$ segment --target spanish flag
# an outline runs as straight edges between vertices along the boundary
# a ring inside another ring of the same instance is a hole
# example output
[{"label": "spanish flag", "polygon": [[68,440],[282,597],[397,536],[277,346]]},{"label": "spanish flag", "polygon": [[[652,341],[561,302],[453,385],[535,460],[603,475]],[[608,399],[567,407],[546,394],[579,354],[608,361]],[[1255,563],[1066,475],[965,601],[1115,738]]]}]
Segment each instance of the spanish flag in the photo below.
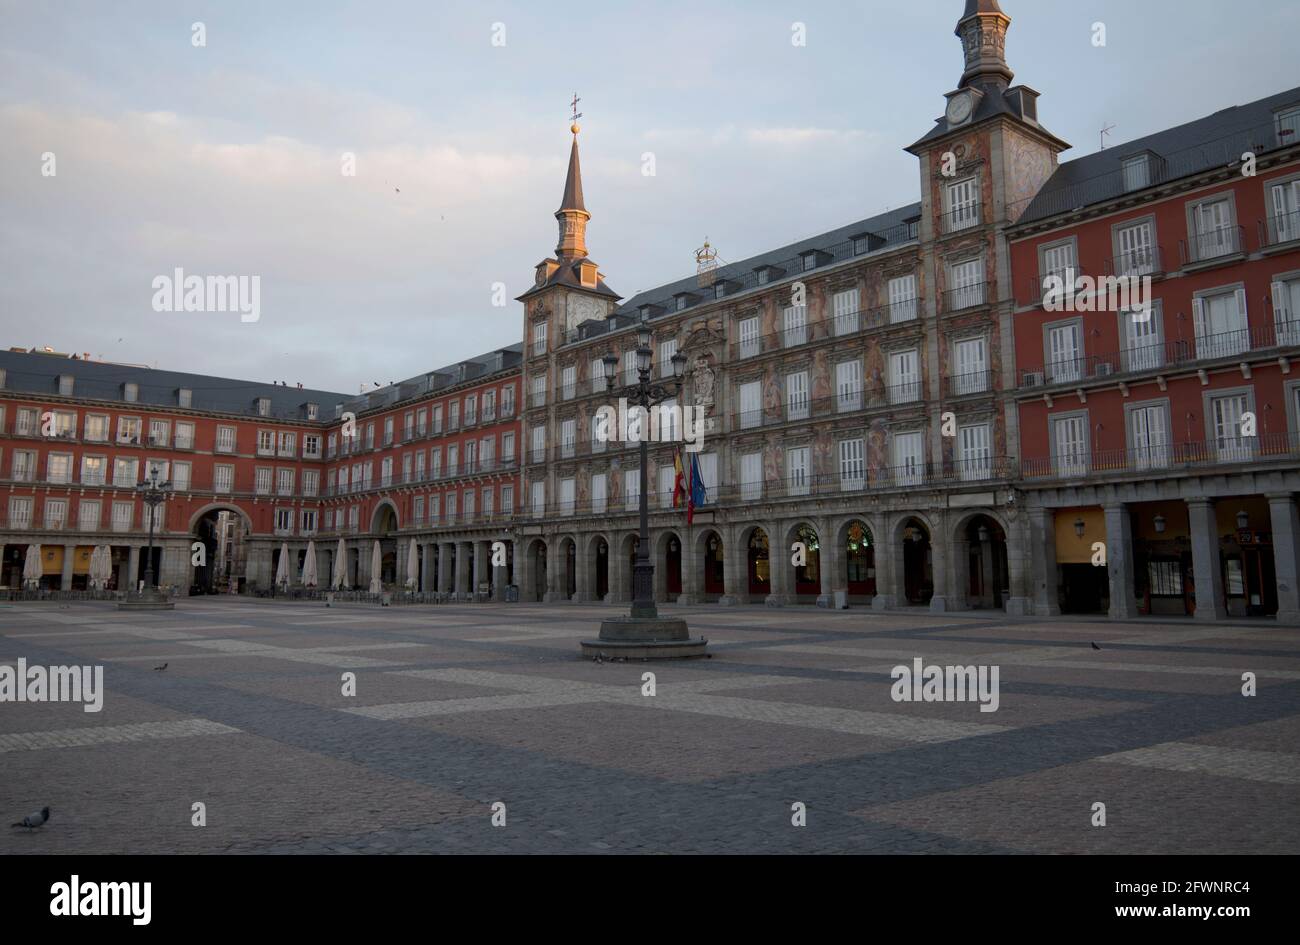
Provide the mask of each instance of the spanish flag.
[{"label": "spanish flag", "polygon": [[685,505],[688,493],[688,488],[682,463],[680,448],[674,453],[674,463],[675,471],[673,497],[673,508],[680,508]]}]

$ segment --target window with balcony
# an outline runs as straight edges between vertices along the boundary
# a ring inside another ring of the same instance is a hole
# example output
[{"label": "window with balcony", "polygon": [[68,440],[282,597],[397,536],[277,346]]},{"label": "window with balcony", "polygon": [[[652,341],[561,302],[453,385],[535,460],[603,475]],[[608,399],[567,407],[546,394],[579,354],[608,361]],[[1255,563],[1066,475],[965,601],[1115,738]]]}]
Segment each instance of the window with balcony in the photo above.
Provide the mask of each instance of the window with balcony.
[{"label": "window with balcony", "polygon": [[576,393],[576,365],[569,365],[562,368],[561,373],[560,392],[562,400],[568,400],[573,398]]},{"label": "window with balcony", "polygon": [[278,438],[279,442],[278,451],[278,456],[291,458],[295,457],[296,451],[296,433],[292,432],[280,432]]},{"label": "window with balcony", "polygon": [[30,528],[32,520],[32,497],[11,496],[9,500],[8,517],[9,527],[16,530]]},{"label": "window with balcony", "polygon": [[496,394],[495,390],[488,390],[483,393],[483,402],[482,417],[485,422],[490,422],[496,419]]},{"label": "window with balcony", "polygon": [[112,503],[112,530],[116,532],[125,532],[131,530],[134,518],[134,503],[126,501]]},{"label": "window with balcony", "polygon": [[807,305],[787,306],[783,311],[783,347],[788,348],[804,344],[807,340]]},{"label": "window with balcony", "polygon": [[858,288],[854,288],[834,293],[832,300],[834,335],[839,336],[849,335],[857,332],[860,326],[859,299],[859,292]]},{"label": "window with balcony", "polygon": [[1154,236],[1154,224],[1150,219],[1119,226],[1115,228],[1115,247],[1116,253],[1114,271],[1117,276],[1134,277],[1150,274],[1156,271],[1157,263]]},{"label": "window with balcony", "polygon": [[14,481],[23,482],[33,481],[35,474],[36,452],[24,450],[16,450],[12,452],[11,465],[11,477]]},{"label": "window with balcony", "polygon": [[862,364],[859,359],[836,363],[836,412],[845,412],[861,409],[863,384],[862,375]]},{"label": "window with balcony", "polygon": [[949,265],[948,310],[955,311],[984,304],[985,299],[984,268],[983,259],[977,258]]},{"label": "window with balcony", "polygon": [[442,405],[436,405],[432,411],[432,433],[435,435],[441,434],[443,427],[443,409]]},{"label": "window with balcony", "polygon": [[257,432],[257,455],[261,456],[274,455],[275,449],[275,432],[271,430],[263,430],[259,429]]},{"label": "window with balcony", "polygon": [[593,514],[604,514],[607,509],[607,472],[592,474],[590,486],[591,510]]},{"label": "window with balcony", "polygon": [[1300,345],[1300,275],[1293,277],[1274,281],[1271,285],[1271,289],[1274,312],[1274,324],[1278,345]]},{"label": "window with balcony", "polygon": [[542,518],[545,514],[545,485],[543,481],[535,481],[531,483],[530,508],[532,517],[537,518]]},{"label": "window with balcony", "polygon": [[514,432],[506,432],[502,434],[502,449],[501,454],[502,464],[507,467],[514,464],[515,456],[515,443],[516,437]]},{"label": "window with balcony", "polygon": [[959,475],[962,480],[978,480],[988,478],[991,473],[991,423],[976,423],[959,426],[957,432],[957,451],[959,467]]},{"label": "window with balcony", "polygon": [[1243,435],[1246,412],[1253,412],[1250,391],[1246,389],[1220,395],[1208,395],[1208,406],[1207,417],[1216,458],[1221,462],[1247,462],[1253,458],[1257,437]]},{"label": "window with balcony", "polygon": [[657,487],[648,504],[652,507],[657,505],[663,508],[671,508],[673,504],[675,480],[675,467],[671,465],[662,465],[657,468]]},{"label": "window with balcony", "polygon": [[[109,419],[106,415],[89,414],[85,417],[83,434],[85,440],[92,442],[104,442],[108,441]],[[179,447],[180,429],[184,424],[178,424],[178,445]],[[192,432],[194,425],[188,424]]]},{"label": "window with balcony", "polygon": [[58,499],[46,497],[44,508],[44,528],[52,530],[62,530],[67,524],[68,503],[66,499]]},{"label": "window with balcony", "polygon": [[501,417],[508,417],[513,415],[515,408],[515,387],[512,385],[501,388]]},{"label": "window with balcony", "polygon": [[172,486],[175,493],[184,493],[190,491],[192,478],[192,464],[188,462],[176,462],[172,464],[171,477]]},{"label": "window with balcony", "polygon": [[215,449],[217,452],[234,453],[236,446],[236,428],[232,426],[218,426],[216,433]]},{"label": "window with balcony", "polygon": [[562,458],[570,458],[574,456],[576,445],[576,419],[570,418],[561,421],[561,454]]},{"label": "window with balcony", "polygon": [[955,346],[956,375],[952,378],[954,394],[958,396],[986,392],[989,388],[987,343],[985,338],[981,337],[959,340]]},{"label": "window with balcony", "polygon": [[291,468],[279,468],[276,473],[277,477],[277,495],[286,496],[292,495],[294,490],[295,470]]},{"label": "window with balcony", "polygon": [[740,419],[740,429],[746,429],[756,428],[762,424],[761,385],[760,380],[741,384],[739,388]]},{"label": "window with balcony", "polygon": [[1079,477],[1087,475],[1089,468],[1089,460],[1087,412],[1070,414],[1050,417],[1050,432],[1053,466],[1057,475],[1071,477]]},{"label": "window with balcony", "polygon": [[947,222],[946,232],[953,232],[974,226],[979,222],[979,212],[977,182],[973,176],[962,180],[949,183],[944,192],[945,213]]},{"label": "window with balcony", "polygon": [[1269,195],[1269,212],[1267,230],[1270,245],[1300,239],[1300,178],[1270,185],[1268,189]]},{"label": "window with balcony", "polygon": [[175,447],[179,449],[192,449],[194,446],[194,441],[195,427],[194,423],[186,421],[178,421],[176,424],[175,437]]},{"label": "window with balcony", "polygon": [[807,418],[809,414],[808,375],[806,371],[786,375],[785,379],[786,397],[786,420],[802,420]]},{"label": "window with balcony", "polygon": [[559,513],[564,516],[572,516],[575,508],[575,494],[576,480],[571,477],[559,479]]},{"label": "window with balcony", "polygon": [[229,493],[233,490],[234,472],[234,467],[230,465],[219,464],[214,467],[214,492],[221,493]]},{"label": "window with balcony", "polygon": [[1040,247],[1040,288],[1042,293],[1062,297],[1073,291],[1078,273],[1077,253],[1074,238]]},{"label": "window with balcony", "polygon": [[313,509],[303,509],[301,512],[301,534],[306,536],[316,534],[317,512]]},{"label": "window with balcony", "polygon": [[420,408],[416,413],[416,434],[421,437],[425,436],[427,432],[428,422],[428,413],[427,408]]},{"label": "window with balcony", "polygon": [[1134,467],[1139,470],[1166,468],[1169,464],[1171,445],[1169,434],[1168,407],[1166,402],[1137,403],[1126,408],[1126,420]]},{"label": "window with balcony", "polygon": [[544,406],[546,403],[546,395],[547,379],[545,374],[539,374],[530,377],[530,385],[531,389],[530,393],[529,406],[533,408]]},{"label": "window with balcony", "polygon": [[106,484],[106,475],[107,467],[106,458],[101,455],[91,455],[83,454],[81,461],[81,481],[84,486],[102,486]]},{"label": "window with balcony", "polygon": [[114,464],[114,471],[113,486],[125,488],[134,488],[139,481],[137,476],[138,464],[138,458],[116,457]]},{"label": "window with balcony", "polygon": [[659,364],[659,377],[664,378],[671,378],[673,374],[672,358],[677,353],[678,343],[676,338],[670,338],[660,343],[658,352]]},{"label": "window with balcony", "polygon": [[1250,348],[1247,313],[1247,300],[1244,288],[1229,288],[1200,293],[1192,299],[1193,321],[1196,338],[1196,353],[1198,358],[1217,358],[1237,355]]},{"label": "window with balcony", "polygon": [[916,276],[912,274],[892,278],[888,281],[889,319],[891,324],[914,320],[917,318],[917,297]]},{"label": "window with balcony", "polygon": [[1082,326],[1081,320],[1075,319],[1067,322],[1045,325],[1046,361],[1046,373],[1050,383],[1066,383],[1079,381],[1083,375]]},{"label": "window with balcony", "polygon": [[512,516],[515,508],[514,497],[514,490],[513,485],[507,484],[501,485],[501,511],[503,515]]},{"label": "window with balcony", "polygon": [[78,528],[83,531],[97,531],[100,526],[102,511],[102,506],[99,500],[83,500],[78,505]]},{"label": "window with balcony", "polygon": [[47,458],[47,464],[46,481],[53,484],[66,484],[72,481],[72,455],[67,453],[48,453]]},{"label": "window with balcony", "polygon": [[117,443],[124,445],[140,445],[141,429],[141,419],[136,417],[119,416],[117,427]]},{"label": "window with balcony", "polygon": [[465,425],[474,425],[477,421],[477,395],[470,395],[465,398],[464,405],[464,419]]},{"label": "window with balcony", "polygon": [[1231,196],[1217,196],[1190,204],[1188,233],[1190,246],[1189,262],[1203,262],[1240,252],[1242,248],[1237,228],[1234,224],[1234,216]]},{"label": "window with balcony", "polygon": [[[282,508],[276,508],[274,518],[274,529],[276,534],[285,535],[292,534],[294,517],[292,509]],[[289,567],[291,581],[295,569],[291,563]]]},{"label": "window with balcony", "polygon": [[741,455],[740,472],[741,496],[743,500],[749,501],[761,499],[763,490],[763,477],[762,454],[758,452]]},{"label": "window with balcony", "polygon": [[14,436],[36,436],[39,429],[39,414],[35,408],[19,407],[16,412],[15,417]]},{"label": "window with balcony", "polygon": [[840,489],[846,491],[864,489],[865,483],[864,442],[860,438],[839,441]]},{"label": "window with balcony", "polygon": [[786,460],[787,465],[786,471],[787,495],[808,495],[810,482],[809,471],[809,463],[810,451],[808,447],[800,447],[787,449]]},{"label": "window with balcony", "polygon": [[1162,305],[1159,300],[1153,300],[1147,308],[1121,311],[1119,315],[1125,346],[1122,369],[1128,371],[1155,370],[1165,365],[1164,350]]},{"label": "window with balcony", "polygon": [[637,511],[639,507],[640,493],[640,469],[624,469],[624,485],[625,507],[626,511]]},{"label": "window with balcony", "polygon": [[170,421],[163,419],[150,419],[149,424],[149,430],[148,445],[159,447],[166,447],[170,439]]},{"label": "window with balcony", "polygon": [[272,486],[272,469],[269,467],[257,467],[255,471],[255,492],[259,495],[270,495]]},{"label": "window with balcony", "polygon": [[757,316],[741,319],[738,324],[739,346],[739,357],[744,358],[751,357],[760,353],[759,320]]},{"label": "window with balcony", "polygon": [[531,450],[530,461],[534,463],[545,461],[545,426],[539,425],[533,427],[531,431]]},{"label": "window with balcony", "polygon": [[923,434],[919,431],[893,434],[891,448],[894,485],[916,485],[921,483],[924,475],[924,451]]},{"label": "window with balcony", "polygon": [[912,402],[920,399],[920,385],[918,349],[913,348],[889,353],[889,369],[888,398],[890,403],[897,404]]}]

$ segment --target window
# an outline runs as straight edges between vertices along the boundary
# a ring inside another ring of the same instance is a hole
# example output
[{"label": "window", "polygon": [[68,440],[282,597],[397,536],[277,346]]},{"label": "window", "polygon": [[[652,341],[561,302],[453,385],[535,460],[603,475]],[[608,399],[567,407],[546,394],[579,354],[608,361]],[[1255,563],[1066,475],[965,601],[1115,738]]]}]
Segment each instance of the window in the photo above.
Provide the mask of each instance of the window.
[{"label": "window", "polygon": [[502,417],[512,416],[514,412],[515,400],[515,387],[512,385],[501,389],[502,398],[501,396],[502,404],[501,413]]},{"label": "window", "polygon": [[465,398],[464,405],[464,420],[466,425],[470,425],[477,422],[477,395],[470,395]]},{"label": "window", "polygon": [[174,491],[180,493],[189,491],[191,487],[192,466],[190,462],[176,462],[172,464],[171,477],[172,485]]},{"label": "window", "polygon": [[65,453],[48,453],[47,458],[47,466],[46,481],[55,484],[66,484],[71,482],[72,474],[72,455]]},{"label": "window", "polygon": [[916,485],[921,483],[924,473],[923,434],[919,432],[910,432],[893,435],[892,440],[892,448],[893,480],[895,485]]},{"label": "window", "polygon": [[9,526],[14,529],[26,529],[31,527],[32,507],[32,499],[28,497],[18,497],[14,496],[9,499]]},{"label": "window", "polygon": [[889,279],[889,324],[893,325],[901,321],[913,321],[917,314],[917,278],[914,273]]},{"label": "window", "polygon": [[99,530],[102,512],[101,502],[97,500],[83,500],[79,502],[78,513],[78,524],[81,531],[94,531]]},{"label": "window", "polygon": [[543,321],[534,324],[532,328],[532,353],[534,356],[545,354],[547,349],[547,338],[548,324]]},{"label": "window", "polygon": [[640,469],[625,469],[624,474],[624,485],[625,509],[629,511],[635,511],[639,508],[640,490]]},{"label": "window", "polygon": [[839,442],[840,480],[840,490],[861,490],[865,484],[864,445],[863,439],[843,440]]},{"label": "window", "polygon": [[138,484],[137,476],[138,462],[137,458],[117,457],[114,463],[114,474],[113,485],[118,487],[133,488]]},{"label": "window", "polygon": [[477,471],[476,461],[477,459],[477,443],[473,440],[467,440],[464,445],[464,470],[465,474],[472,474]]},{"label": "window", "polygon": [[1214,358],[1237,355],[1250,348],[1247,323],[1246,296],[1243,288],[1194,297],[1192,304],[1197,356],[1201,358]]},{"label": "window", "polygon": [[960,340],[956,345],[956,375],[953,379],[953,388],[956,396],[985,392],[988,388],[988,370],[986,341],[984,337]]},{"label": "window", "polygon": [[1284,280],[1274,281],[1271,286],[1276,336],[1279,344],[1288,345],[1300,344],[1300,276]]},{"label": "window", "polygon": [[128,531],[132,528],[134,517],[134,503],[127,501],[114,502],[112,506],[112,521],[111,526],[113,531],[120,532]]},{"label": "window", "polygon": [[296,433],[292,432],[280,432],[279,439],[278,455],[282,457],[287,457],[291,458],[295,457],[296,451]]},{"label": "window", "polygon": [[838,412],[852,411],[860,409],[862,405],[862,368],[861,361],[856,359],[849,361],[839,362],[836,366],[836,388],[837,396],[836,407]]},{"label": "window", "polygon": [[675,298],[675,311],[682,311],[686,308],[688,301],[688,296],[684,295],[677,295]]},{"label": "window", "polygon": [[128,382],[123,384],[123,399],[128,402],[136,402],[138,398],[138,386],[134,383]]},{"label": "window", "polygon": [[[106,415],[90,414],[85,417],[84,426],[84,439],[93,442],[106,442],[108,438],[109,419]],[[193,424],[178,424],[177,431],[177,446],[181,446],[180,440],[181,426],[189,426],[192,435]]]},{"label": "window", "polygon": [[945,208],[948,222],[947,231],[951,232],[977,225],[979,212],[975,178],[972,177],[948,184],[945,193]]},{"label": "window", "polygon": [[739,336],[739,357],[745,358],[757,355],[761,351],[759,336],[759,320],[757,316],[741,319],[738,324]]},{"label": "window", "polygon": [[313,403],[308,403],[306,406],[306,418],[309,420],[314,421],[318,419],[319,415],[319,408],[317,404]]},{"label": "window", "polygon": [[715,300],[724,298],[726,291],[726,282],[719,282],[714,285],[714,294]]},{"label": "window", "polygon": [[140,445],[141,420],[137,417],[119,416],[117,440],[118,444],[133,445]]},{"label": "window", "polygon": [[1130,277],[1149,274],[1155,271],[1156,267],[1153,226],[1152,221],[1147,220],[1117,227],[1115,233],[1117,256],[1114,268],[1116,275]]},{"label": "window", "polygon": [[859,303],[859,292],[857,288],[847,290],[835,293],[832,297],[832,306],[834,321],[834,335],[841,336],[856,333],[860,328]]},{"label": "window", "polygon": [[279,468],[277,471],[277,494],[284,496],[292,495],[294,490],[295,470],[291,468]]},{"label": "window", "polygon": [[257,430],[257,455],[274,455],[274,448],[275,436],[274,431],[266,430]]},{"label": "window", "polygon": [[1123,369],[1129,371],[1156,369],[1164,365],[1164,354],[1162,330],[1162,307],[1158,300],[1150,303],[1150,308],[1121,311],[1119,315],[1124,333]]},{"label": "window", "polygon": [[991,472],[990,423],[977,423],[958,427],[958,451],[959,475],[962,480],[978,480],[988,478]]},{"label": "window", "polygon": [[[421,408],[416,413],[416,434],[421,437],[425,436],[427,432],[428,416],[428,412],[426,408]],[[485,415],[486,413],[486,400],[485,402]]]},{"label": "window", "polygon": [[436,494],[430,496],[428,504],[430,522],[434,524],[438,523],[441,517],[441,496]]},{"label": "window", "polygon": [[908,349],[903,351],[894,352],[889,355],[889,403],[894,404],[912,402],[920,399],[920,385],[917,349]]},{"label": "window", "polygon": [[[374,448],[375,436],[375,426],[373,422],[365,424],[365,447],[368,451]],[[454,419],[454,411],[453,413],[453,421]]]},{"label": "window", "polygon": [[105,485],[106,477],[106,461],[104,456],[83,454],[81,461],[81,471],[80,478],[83,485],[92,486],[100,486]]},{"label": "window", "polygon": [[270,410],[271,402],[269,398],[258,398],[256,402],[256,409],[258,416],[265,417],[270,416]]},{"label": "window", "polygon": [[718,456],[716,452],[698,454],[699,474],[700,480],[704,487],[705,493],[703,505],[716,503],[718,483]]},{"label": "window", "polygon": [[568,400],[574,397],[576,393],[576,365],[569,365],[561,369],[561,400]]},{"label": "window", "polygon": [[214,467],[214,491],[220,493],[230,493],[233,487],[234,473],[234,467],[230,465],[225,465],[219,464]]},{"label": "window", "polygon": [[535,463],[544,461],[545,457],[545,426],[536,426],[532,428],[531,437],[531,452],[530,461]]},{"label": "window", "polygon": [[382,445],[386,447],[390,445],[394,442],[394,435],[395,423],[394,418],[390,416],[385,418],[383,422],[383,438]]},{"label": "window", "polygon": [[435,435],[442,433],[442,425],[443,409],[442,405],[435,405],[432,411],[432,433]]},{"label": "window", "polygon": [[807,272],[813,270],[817,264],[817,260],[816,253],[811,252],[803,254],[802,258],[802,271]]},{"label": "window", "polygon": [[531,513],[534,518],[540,518],[544,517],[545,511],[545,485],[543,481],[535,481],[531,483]]},{"label": "window", "polygon": [[866,236],[853,237],[853,253],[855,256],[865,254],[868,250],[869,242]]},{"label": "window", "polygon": [[799,420],[806,419],[809,414],[808,375],[805,371],[787,375],[786,380],[787,420]]},{"label": "window", "polygon": [[450,492],[445,494],[446,514],[447,519],[450,523],[455,521],[457,512],[457,493]]},{"label": "window", "polygon": [[672,508],[676,478],[675,465],[664,464],[657,467],[657,476],[658,480],[657,495],[652,494],[649,504],[652,508],[656,504],[655,500],[657,497],[657,504],[664,508]]},{"label": "window", "polygon": [[787,495],[807,495],[809,491],[809,457],[810,451],[808,447],[800,447],[787,450]]},{"label": "window", "polygon": [[1276,118],[1278,145],[1283,146],[1294,144],[1300,139],[1300,106],[1292,106],[1278,111]]},{"label": "window", "polygon": [[538,374],[530,378],[531,390],[529,405],[532,407],[537,407],[544,406],[546,402],[546,386],[547,382],[545,374]]},{"label": "window", "polygon": [[1242,436],[1243,416],[1250,409],[1248,395],[1244,393],[1234,393],[1227,395],[1209,397],[1209,420],[1217,459],[1222,462],[1243,462],[1252,459],[1254,437]]},{"label": "window", "polygon": [[1148,155],[1142,154],[1125,159],[1122,163],[1123,187],[1126,192],[1142,189],[1150,185],[1150,168]]},{"label": "window", "polygon": [[1076,249],[1073,239],[1046,246],[1041,249],[1040,270],[1043,292],[1051,292],[1059,285],[1058,292],[1067,292],[1075,285],[1077,272]]},{"label": "window", "polygon": [[673,376],[673,369],[672,358],[677,352],[678,343],[676,338],[671,338],[660,343],[659,348],[659,371],[660,377],[669,378]]},{"label": "window", "polygon": [[61,530],[66,526],[68,506],[66,499],[47,498],[44,504],[44,528],[54,530]]},{"label": "window", "polygon": [[458,475],[460,471],[459,466],[459,444],[453,444],[448,446],[447,451],[447,475],[453,477]]},{"label": "window", "polygon": [[476,512],[475,501],[476,495],[473,489],[466,489],[463,494],[463,520],[468,522],[473,520]]},{"label": "window", "polygon": [[805,305],[787,306],[783,311],[783,346],[787,348],[804,344],[807,340],[806,320],[807,310]]},{"label": "window", "polygon": [[507,484],[501,485],[501,509],[503,514],[510,515],[514,512],[514,502],[513,485]]},{"label": "window", "polygon": [[1182,597],[1184,593],[1183,588],[1183,578],[1181,561],[1173,559],[1153,559],[1148,561],[1148,588],[1151,596],[1167,596]]},{"label": "window", "polygon": [[590,452],[595,453],[605,452],[612,431],[607,428],[611,425],[600,413],[592,414],[589,435]]},{"label": "window", "polygon": [[181,449],[192,449],[194,445],[194,440],[195,424],[192,422],[182,421],[178,421],[176,425],[175,438],[175,447]]},{"label": "window", "polygon": [[1232,220],[1233,216],[1231,199],[1225,195],[1192,204],[1189,209],[1189,237],[1192,262],[1204,261],[1238,252],[1241,248]]},{"label": "window", "polygon": [[17,408],[15,420],[14,434],[18,436],[36,436],[38,429],[38,413],[35,408]]},{"label": "window", "polygon": [[430,452],[430,478],[436,480],[442,478],[442,453],[441,448],[433,448]]},{"label": "window", "polygon": [[629,385],[637,383],[639,374],[637,364],[636,354],[634,349],[626,349],[623,354],[624,383]]},{"label": "window", "polygon": [[559,514],[569,516],[573,514],[575,506],[575,479],[570,477],[559,480]]},{"label": "window", "polygon": [[170,438],[170,421],[163,419],[150,419],[149,424],[148,446],[167,446]]},{"label": "window", "polygon": [[507,432],[502,434],[502,464],[513,464],[515,456],[515,432]]},{"label": "window", "polygon": [[566,458],[574,457],[576,441],[576,419],[571,418],[561,421],[561,457]]},{"label": "window", "polygon": [[761,382],[755,381],[740,385],[739,395],[740,407],[740,429],[754,428],[760,426],[762,421],[761,398]]},{"label": "window", "polygon": [[1080,380],[1082,373],[1081,321],[1076,320],[1069,322],[1046,326],[1047,379],[1054,383],[1072,382]]},{"label": "window", "polygon": [[418,524],[422,524],[424,520],[424,512],[425,500],[423,496],[417,496],[413,498],[413,515],[414,521]]},{"label": "window", "polygon": [[217,430],[215,448],[217,452],[234,453],[236,444],[236,428],[231,426],[218,426]]},{"label": "window", "polygon": [[17,450],[12,453],[11,468],[11,478],[16,481],[33,481],[35,473],[35,463],[36,455],[35,451]]},{"label": "window", "polygon": [[1169,442],[1166,405],[1161,403],[1136,404],[1127,410],[1129,433],[1135,467],[1140,470],[1166,468],[1169,464]]},{"label": "window", "polygon": [[293,527],[293,509],[279,508],[275,510],[274,529],[277,534],[291,534]]},{"label": "window", "polygon": [[381,465],[381,478],[380,485],[384,487],[392,486],[393,482],[393,456],[382,458]]},{"label": "window", "polygon": [[494,495],[495,491],[494,487],[489,486],[480,490],[481,504],[481,511],[483,516],[490,519],[494,511]]},{"label": "window", "polygon": [[319,434],[304,434],[303,443],[303,458],[320,458],[321,454],[321,438]]},{"label": "window", "polygon": [[74,411],[53,411],[52,416],[54,437],[68,439],[76,439],[77,415]]},{"label": "window", "polygon": [[316,533],[317,512],[313,509],[304,509],[301,513],[301,534],[306,535],[311,535]]},{"label": "window", "polygon": [[420,450],[415,453],[414,458],[414,478],[417,482],[425,480],[426,455],[424,450]]},{"label": "window", "polygon": [[1088,475],[1089,455],[1087,436],[1087,414],[1073,414],[1065,416],[1051,418],[1051,434],[1054,471],[1061,476],[1076,477]]},{"label": "window", "polygon": [[950,310],[954,311],[984,304],[985,297],[983,280],[984,268],[983,259],[973,259],[951,265],[949,271],[950,287],[949,296]]},{"label": "window", "polygon": [[605,514],[607,507],[607,473],[592,474],[590,490],[591,502],[591,511],[595,514]]},{"label": "window", "polygon": [[258,467],[255,471],[255,494],[262,495],[270,494],[272,483],[272,469],[269,467]]},{"label": "window", "polygon": [[58,378],[58,388],[60,396],[72,396],[74,389],[74,379],[72,375],[60,375]]},{"label": "window", "polygon": [[404,424],[403,441],[408,442],[414,438],[415,424],[415,416],[413,411],[407,411],[404,415]]},{"label": "window", "polygon": [[1269,186],[1269,208],[1268,229],[1270,245],[1300,238],[1300,178],[1290,181]]},{"label": "window", "polygon": [[762,454],[758,452],[744,454],[741,458],[741,497],[745,500],[755,500],[761,498],[763,482]]}]

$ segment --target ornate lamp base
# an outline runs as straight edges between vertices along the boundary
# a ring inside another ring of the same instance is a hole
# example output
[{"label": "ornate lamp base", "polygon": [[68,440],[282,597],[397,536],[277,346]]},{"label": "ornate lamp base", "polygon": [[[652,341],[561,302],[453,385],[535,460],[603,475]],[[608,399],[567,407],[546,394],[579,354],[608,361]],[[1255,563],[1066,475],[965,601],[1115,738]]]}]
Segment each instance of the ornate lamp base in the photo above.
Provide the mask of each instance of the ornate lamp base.
[{"label": "ornate lamp base", "polygon": [[610,618],[602,621],[599,639],[580,641],[582,655],[587,658],[662,659],[698,658],[710,655],[706,652],[707,640],[703,638],[690,638],[685,620],[674,618],[647,618],[631,616]]},{"label": "ornate lamp base", "polygon": [[117,605],[119,610],[175,610],[175,604],[153,586],[146,586],[145,590],[138,594],[131,594]]}]

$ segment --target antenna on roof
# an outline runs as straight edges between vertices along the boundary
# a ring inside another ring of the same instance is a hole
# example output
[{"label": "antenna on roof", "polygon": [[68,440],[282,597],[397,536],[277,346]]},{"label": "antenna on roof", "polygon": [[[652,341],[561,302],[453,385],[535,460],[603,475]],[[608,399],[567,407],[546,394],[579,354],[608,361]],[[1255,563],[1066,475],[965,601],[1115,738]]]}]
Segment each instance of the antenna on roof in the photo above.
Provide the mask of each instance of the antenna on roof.
[{"label": "antenna on roof", "polygon": [[1100,131],[1100,149],[1104,149],[1106,145],[1105,140],[1106,136],[1117,126],[1113,124],[1108,125],[1104,125]]}]

